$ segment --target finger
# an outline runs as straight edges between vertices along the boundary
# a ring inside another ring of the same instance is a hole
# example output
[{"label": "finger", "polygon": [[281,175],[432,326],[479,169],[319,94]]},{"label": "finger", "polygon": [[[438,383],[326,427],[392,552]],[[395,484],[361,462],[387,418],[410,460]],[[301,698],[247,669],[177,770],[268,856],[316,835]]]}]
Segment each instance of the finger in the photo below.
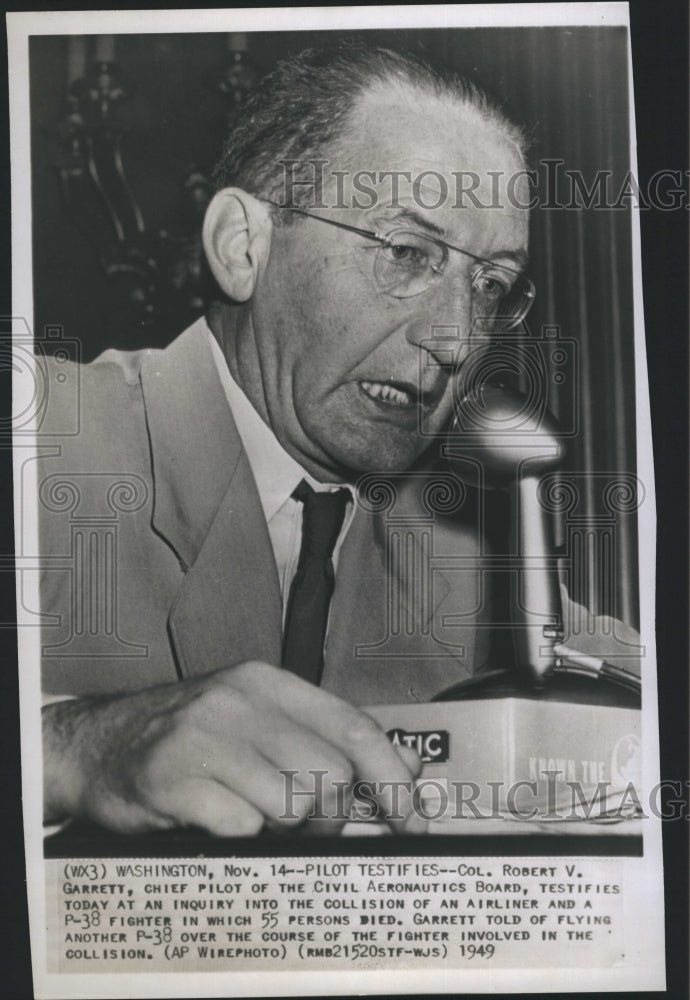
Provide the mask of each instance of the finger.
[{"label": "finger", "polygon": [[[313,813],[319,814],[320,803],[317,799],[318,783],[309,781],[310,776],[301,770],[279,765],[280,758],[270,759],[276,732],[280,731],[286,743],[298,728],[286,718],[281,721],[275,720],[270,728],[272,744],[267,747],[262,739],[260,747],[245,744],[238,746],[232,742],[225,746],[216,744],[208,751],[205,770],[208,776],[240,796],[260,811],[272,828],[301,826]],[[310,759],[312,763],[318,759],[318,746],[313,746]],[[326,752],[330,749],[317,737],[313,742],[322,745]]]},{"label": "finger", "polygon": [[166,804],[166,810],[178,825],[193,825],[201,827],[216,836],[236,837],[243,836],[256,836],[264,824],[264,818],[261,812],[239,795],[215,781],[195,778],[180,782],[169,791]]},{"label": "finger", "polygon": [[[224,695],[215,699],[214,711],[218,708],[218,716],[211,719],[205,714],[206,728],[191,724],[177,736],[165,753],[157,755],[158,766],[150,768],[147,774],[149,789],[148,799],[165,800],[171,786],[177,787],[183,779],[201,781],[215,781],[250,804],[273,824],[282,823],[294,826],[303,823],[313,805],[313,797],[301,794],[296,795],[291,809],[287,810],[286,782],[291,777],[262,751],[265,741],[273,742],[280,733],[282,745],[288,747],[293,739],[299,736],[298,728],[293,721],[281,713],[265,712],[261,723],[255,716],[255,708],[249,699],[240,694],[237,698],[225,699]],[[297,787],[305,787],[302,779]]]},{"label": "finger", "polygon": [[386,734],[376,722],[363,712],[345,702],[340,701],[331,707],[329,716],[320,714],[315,725],[351,762],[357,779],[364,784],[370,784],[372,794],[380,808],[379,818],[389,822],[395,830],[401,827],[412,809],[412,794],[415,776],[419,766],[414,758],[404,757],[391,744]]},{"label": "finger", "polygon": [[338,697],[304,682],[289,674],[289,679],[281,691],[281,705],[288,714],[307,725],[341,752],[352,764],[355,778],[371,783],[374,797],[381,807],[382,817],[396,828],[404,822],[412,807],[412,780],[419,768],[415,758],[403,757],[391,744],[383,729],[366,713]]},{"label": "finger", "polygon": [[181,767],[198,776],[217,780],[258,808],[274,828],[300,825],[309,818],[332,822],[330,832],[335,832],[349,817],[350,793],[349,787],[353,774],[352,764],[333,745],[280,710],[242,691],[234,691],[230,697],[226,690],[213,698],[212,713],[204,709],[205,728],[190,727],[185,734],[183,744],[175,747]]},{"label": "finger", "polygon": [[418,812],[413,808],[404,823],[402,832],[409,834],[413,834],[418,835],[427,833],[429,829],[429,821],[422,813]]},{"label": "finger", "polygon": [[423,763],[417,751],[400,743],[395,749],[410,771],[413,778],[418,778],[423,768]]},{"label": "finger", "polygon": [[293,674],[258,662],[250,662],[232,671],[232,686],[238,686],[248,697],[258,697],[277,706],[302,726],[316,733],[333,746],[351,762],[356,777],[371,783],[385,819],[397,829],[403,824],[411,809],[412,780],[414,772],[392,746],[385,733],[375,721],[361,710],[332,694],[310,684]]},{"label": "finger", "polygon": [[296,811],[311,824],[318,822],[321,831],[336,832],[349,817],[352,798],[353,765],[339,750],[316,733],[297,723],[287,715],[273,718],[272,725],[257,735],[257,750],[267,759],[282,783],[284,813],[289,816]]},{"label": "finger", "polygon": [[[228,682],[250,697],[255,698],[259,696],[264,703],[270,703],[332,743],[335,732],[332,725],[333,719],[337,714],[340,720],[337,729],[337,741],[347,745],[351,742],[358,745],[361,736],[360,729],[376,734],[377,745],[385,734],[379,725],[363,710],[325,690],[314,686],[291,672],[275,668],[259,661],[250,661],[228,672]],[[386,750],[386,760],[395,761],[395,751],[387,739],[383,745]],[[409,767],[409,773],[416,771],[417,767]],[[413,759],[405,756],[405,761]],[[350,728],[353,732],[350,741]]]}]

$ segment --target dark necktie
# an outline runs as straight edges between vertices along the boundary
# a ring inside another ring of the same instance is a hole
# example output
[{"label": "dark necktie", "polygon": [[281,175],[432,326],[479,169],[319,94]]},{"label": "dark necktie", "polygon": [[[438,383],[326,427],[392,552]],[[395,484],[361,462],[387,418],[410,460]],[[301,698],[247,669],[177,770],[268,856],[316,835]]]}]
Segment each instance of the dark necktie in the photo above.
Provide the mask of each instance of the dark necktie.
[{"label": "dark necktie", "polygon": [[290,589],[283,645],[283,667],[315,684],[319,683],[323,667],[323,654],[329,607],[334,588],[333,551],[343,523],[349,492],[344,489],[333,492],[316,492],[303,480],[293,492],[293,497],[303,503],[302,540],[297,570]]}]

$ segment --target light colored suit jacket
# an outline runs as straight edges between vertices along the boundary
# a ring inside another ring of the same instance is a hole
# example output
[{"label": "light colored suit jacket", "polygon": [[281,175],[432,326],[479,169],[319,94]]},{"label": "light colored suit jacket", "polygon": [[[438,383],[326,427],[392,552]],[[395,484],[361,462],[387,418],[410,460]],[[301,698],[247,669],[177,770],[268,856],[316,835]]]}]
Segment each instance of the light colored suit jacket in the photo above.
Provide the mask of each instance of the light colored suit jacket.
[{"label": "light colored suit jacket", "polygon": [[[123,692],[206,673],[254,658],[280,665],[282,603],[274,558],[256,487],[218,376],[204,324],[196,324],[165,349],[106,353],[90,365],[70,369],[68,383],[79,388],[79,433],[51,437],[51,425],[41,428],[39,475],[44,688],[50,694]],[[388,478],[387,484],[372,476],[362,483],[360,503],[340,554],[326,647],[323,686],[357,704],[425,700],[474,672],[485,661],[488,633],[487,596],[477,565],[482,556],[477,503],[445,472],[435,479],[418,472]],[[61,425],[53,406],[51,421]]]}]

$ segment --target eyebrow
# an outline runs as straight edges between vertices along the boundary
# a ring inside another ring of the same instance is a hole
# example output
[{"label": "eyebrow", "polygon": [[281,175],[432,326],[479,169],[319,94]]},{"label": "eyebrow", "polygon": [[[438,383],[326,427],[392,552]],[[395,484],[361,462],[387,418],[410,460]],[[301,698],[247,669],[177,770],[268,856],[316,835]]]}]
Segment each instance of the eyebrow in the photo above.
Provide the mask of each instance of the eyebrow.
[{"label": "eyebrow", "polygon": [[406,207],[401,207],[392,215],[387,217],[391,220],[396,220],[400,218],[408,219],[434,235],[443,238],[446,234],[445,229],[436,225],[414,210]]},{"label": "eyebrow", "polygon": [[529,255],[524,249],[519,249],[514,251],[510,250],[499,251],[490,258],[492,260],[496,258],[507,258],[514,262],[518,267],[522,269],[526,268],[529,262]]},{"label": "eyebrow", "polygon": [[[525,249],[513,250],[502,250],[485,258],[470,252],[447,241],[447,246],[451,248],[473,256],[478,260],[496,261],[506,258],[512,262],[520,269],[525,269],[529,261],[529,256]],[[394,215],[387,217],[392,220],[403,218],[412,221],[421,228],[438,237],[445,243],[446,231],[430,221],[413,209],[401,207]]]}]

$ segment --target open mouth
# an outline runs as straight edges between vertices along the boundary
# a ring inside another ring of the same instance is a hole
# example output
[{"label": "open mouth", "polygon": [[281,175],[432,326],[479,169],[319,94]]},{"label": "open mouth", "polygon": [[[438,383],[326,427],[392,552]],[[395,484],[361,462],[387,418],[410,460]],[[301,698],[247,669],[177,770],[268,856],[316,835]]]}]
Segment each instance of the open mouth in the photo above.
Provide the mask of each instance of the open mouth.
[{"label": "open mouth", "polygon": [[437,405],[443,395],[446,383],[440,379],[433,388],[426,391],[421,391],[409,382],[361,380],[357,383],[361,391],[369,398],[383,407],[394,409],[414,409],[420,406],[431,409]]},{"label": "open mouth", "polygon": [[392,407],[401,408],[415,406],[419,401],[419,394],[409,386],[399,383],[362,380],[358,383],[362,391],[374,401]]}]

